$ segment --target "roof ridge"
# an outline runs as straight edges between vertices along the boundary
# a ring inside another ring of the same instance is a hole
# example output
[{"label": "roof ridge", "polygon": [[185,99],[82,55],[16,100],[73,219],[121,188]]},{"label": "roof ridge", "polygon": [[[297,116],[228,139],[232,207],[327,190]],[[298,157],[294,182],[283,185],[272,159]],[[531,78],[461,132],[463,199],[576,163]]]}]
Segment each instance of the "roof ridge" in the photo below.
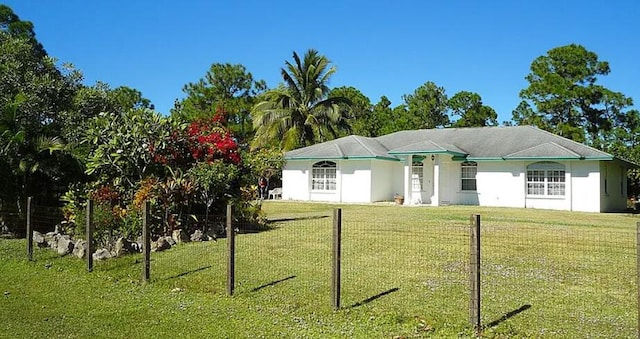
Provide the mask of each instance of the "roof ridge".
[{"label": "roof ridge", "polygon": [[586,147],[597,152],[608,155],[609,156],[613,156],[613,155],[607,152],[605,152],[596,148],[583,143],[578,142],[574,140],[558,135],[549,131],[545,130],[533,125],[525,125],[522,127],[527,127],[534,130],[553,136],[555,138],[560,138],[564,141],[571,142],[569,143],[575,144],[582,147]]},{"label": "roof ridge", "polygon": [[442,150],[447,150],[447,148],[442,146],[441,144],[434,141],[430,139],[429,139],[424,142],[427,143],[427,142],[432,144],[433,145],[434,145]]},{"label": "roof ridge", "polygon": [[358,143],[372,155],[376,155],[376,153],[372,150],[359,139],[362,137],[354,135],[353,136],[354,138],[357,143]]},{"label": "roof ridge", "polygon": [[447,149],[441,146],[441,145],[430,139],[426,139],[428,140],[422,140],[415,142],[399,147],[397,148],[402,148],[420,144],[425,144],[429,143],[441,149],[441,150],[445,150]]},{"label": "roof ridge", "polygon": [[551,144],[562,149],[563,150],[568,152],[578,157],[580,157],[581,156],[577,153],[567,148],[552,141],[553,142],[548,142],[548,144]]},{"label": "roof ridge", "polygon": [[340,156],[341,157],[345,157],[344,153],[340,147],[337,142],[332,144],[334,145],[334,146],[338,152]]},{"label": "roof ridge", "polygon": [[583,156],[567,148],[552,141],[549,141],[524,149],[503,156],[503,158],[509,158],[518,157],[518,155],[537,149],[550,146],[561,151],[577,158],[583,158]]}]

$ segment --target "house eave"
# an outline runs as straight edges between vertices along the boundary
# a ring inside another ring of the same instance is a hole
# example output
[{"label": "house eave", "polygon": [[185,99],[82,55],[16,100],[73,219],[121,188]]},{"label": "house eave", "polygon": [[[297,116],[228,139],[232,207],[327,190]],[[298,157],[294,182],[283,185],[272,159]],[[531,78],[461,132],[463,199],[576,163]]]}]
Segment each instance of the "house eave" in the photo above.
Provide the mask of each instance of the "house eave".
[{"label": "house eave", "polygon": [[345,156],[341,157],[295,157],[291,158],[285,157],[285,160],[290,161],[299,161],[320,160],[375,160],[396,161],[400,161],[400,159],[392,157],[372,156]]},{"label": "house eave", "polygon": [[491,161],[572,161],[581,160],[604,161],[610,161],[616,159],[612,156],[608,157],[607,156],[591,157],[566,157],[536,156],[526,157],[477,157],[455,158],[452,160],[463,161],[474,161],[478,162]]},{"label": "house eave", "polygon": [[502,161],[506,160],[502,157],[467,157],[463,159],[455,159],[453,160],[462,161],[473,161],[477,162],[488,161]]},{"label": "house eave", "polygon": [[389,154],[394,155],[404,156],[411,155],[427,155],[448,154],[450,155],[464,157],[468,154],[453,151],[445,150],[434,150],[432,151],[414,151],[398,152],[390,151]]},{"label": "house eave", "polygon": [[[586,160],[586,158],[584,157],[560,157],[562,156],[556,157],[549,156],[541,157],[526,157],[522,156],[524,157],[504,157],[503,160],[507,161],[511,160],[516,161],[534,161],[532,160],[539,161],[569,161],[582,160]],[[591,160],[593,159],[588,159]]]}]

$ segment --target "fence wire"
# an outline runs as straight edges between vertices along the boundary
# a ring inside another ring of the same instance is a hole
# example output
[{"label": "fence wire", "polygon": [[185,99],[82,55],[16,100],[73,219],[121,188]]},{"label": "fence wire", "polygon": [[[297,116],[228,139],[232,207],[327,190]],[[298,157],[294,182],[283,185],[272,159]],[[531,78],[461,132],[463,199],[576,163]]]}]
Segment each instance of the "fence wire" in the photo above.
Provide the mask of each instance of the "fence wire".
[{"label": "fence wire", "polygon": [[[534,337],[564,337],[577,334],[581,337],[636,337],[638,325],[637,247],[635,227],[603,227],[505,224],[488,220],[481,225],[481,317],[485,332],[495,327],[519,329],[513,333]],[[343,309],[363,308],[377,315],[384,312],[425,316],[434,322],[463,326],[468,323],[469,299],[469,244],[470,228],[468,221],[452,220],[437,223],[416,221],[367,220],[361,216],[355,218],[345,213],[342,222],[342,254],[341,304]],[[234,223],[237,233],[235,261],[236,292],[256,294],[267,300],[277,299],[284,309],[298,307],[330,307],[333,220],[331,211],[318,214],[290,214],[270,217],[267,227]],[[212,216],[205,230],[210,238],[189,243],[178,249],[151,253],[151,282],[175,289],[207,293],[225,293],[227,261],[227,240],[224,235],[224,216]],[[119,272],[120,278],[137,279],[141,276],[141,255],[137,253],[127,258],[96,263],[96,271]],[[31,219],[36,231],[50,232],[61,219],[56,209],[35,206]],[[79,218],[78,233],[83,239],[84,219]],[[190,233],[203,226],[195,223]]]},{"label": "fence wire", "polygon": [[520,323],[528,325],[520,327],[537,329],[527,334],[536,337],[565,337],[570,334],[580,333],[582,337],[635,337],[637,332],[637,286],[635,229],[624,229],[544,226],[536,227],[524,227],[516,225],[502,226],[483,224],[481,231],[482,254],[481,263],[483,325],[491,327],[507,321],[516,328]]},{"label": "fence wire", "polygon": [[469,227],[465,225],[429,225],[398,223],[391,223],[383,221],[351,221],[346,216],[342,227],[343,250],[343,300],[346,307],[369,307],[373,309],[387,309],[406,314],[425,316],[436,321],[465,323],[468,306],[468,263],[469,259],[468,240]]},{"label": "fence wire", "polygon": [[[239,225],[239,234],[236,243],[236,276],[238,293],[255,293],[263,295],[267,298],[278,297],[270,294],[275,293],[281,295],[283,306],[296,305],[314,307],[328,306],[331,272],[331,248],[332,218],[328,214],[297,214],[271,218],[266,229],[252,231],[249,225]],[[307,295],[319,295],[317,300],[301,300],[300,294]]]}]

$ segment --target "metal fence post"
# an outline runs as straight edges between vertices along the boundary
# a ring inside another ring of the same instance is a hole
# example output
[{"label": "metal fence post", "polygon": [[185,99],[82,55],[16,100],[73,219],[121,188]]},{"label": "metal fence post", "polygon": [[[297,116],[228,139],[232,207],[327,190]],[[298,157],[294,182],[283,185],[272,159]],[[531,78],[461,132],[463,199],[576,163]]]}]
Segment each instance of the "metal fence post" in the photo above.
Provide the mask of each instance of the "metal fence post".
[{"label": "metal fence post", "polygon": [[92,273],[93,267],[93,254],[94,250],[93,227],[93,222],[94,204],[93,200],[88,200],[86,210],[86,236],[87,248],[86,252],[87,260],[87,271]]},{"label": "metal fence post", "polygon": [[232,205],[228,203],[226,213],[226,226],[227,248],[228,251],[227,256],[227,295],[232,296],[234,292],[235,274],[235,233],[233,228],[232,217]]},{"label": "metal fence post", "polygon": [[332,248],[333,252],[332,269],[332,280],[331,291],[332,305],[335,311],[340,308],[341,272],[341,229],[342,225],[341,214],[341,209],[334,209],[333,222],[333,244]]},{"label": "metal fence post", "polygon": [[637,269],[636,273],[637,279],[637,302],[638,300],[637,309],[638,316],[637,325],[637,337],[640,338],[640,222],[637,222],[637,237],[636,241],[637,251]]},{"label": "metal fence post", "polygon": [[31,212],[32,197],[27,197],[26,218],[26,226],[27,248],[27,257],[29,261],[33,261],[33,230],[31,217],[32,211]]},{"label": "metal fence post", "polygon": [[470,297],[469,312],[470,316],[469,320],[472,327],[479,330],[481,326],[480,307],[481,303],[480,294],[480,226],[480,215],[472,213],[470,221]]},{"label": "metal fence post", "polygon": [[149,221],[150,217],[150,201],[145,201],[143,213],[142,235],[143,259],[143,264],[142,279],[144,283],[148,283],[150,280],[150,256],[151,250],[150,229],[150,225]]}]

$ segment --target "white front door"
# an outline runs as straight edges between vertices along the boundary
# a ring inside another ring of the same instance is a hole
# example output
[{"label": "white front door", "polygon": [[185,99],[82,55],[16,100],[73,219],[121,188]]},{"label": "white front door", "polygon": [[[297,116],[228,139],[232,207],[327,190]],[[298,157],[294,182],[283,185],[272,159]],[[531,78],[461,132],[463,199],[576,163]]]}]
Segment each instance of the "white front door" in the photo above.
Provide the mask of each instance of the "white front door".
[{"label": "white front door", "polygon": [[410,204],[422,204],[424,199],[425,193],[424,186],[424,165],[422,161],[418,162],[413,162],[411,169],[411,197]]}]

